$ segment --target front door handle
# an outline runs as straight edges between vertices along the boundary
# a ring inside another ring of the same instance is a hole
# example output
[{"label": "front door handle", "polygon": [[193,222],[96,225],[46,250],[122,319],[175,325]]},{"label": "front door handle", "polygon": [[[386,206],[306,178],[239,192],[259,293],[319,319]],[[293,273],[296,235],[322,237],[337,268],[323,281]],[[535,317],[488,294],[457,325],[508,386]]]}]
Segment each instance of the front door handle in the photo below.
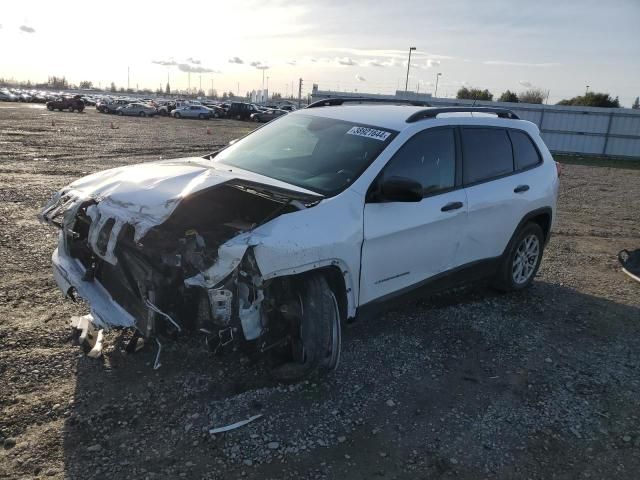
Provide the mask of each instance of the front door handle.
[{"label": "front door handle", "polygon": [[530,185],[519,185],[514,189],[514,193],[522,193],[528,191],[530,187],[528,186]]},{"label": "front door handle", "polygon": [[462,208],[464,203],[460,202],[450,202],[443,206],[441,209],[442,212],[450,211]]}]

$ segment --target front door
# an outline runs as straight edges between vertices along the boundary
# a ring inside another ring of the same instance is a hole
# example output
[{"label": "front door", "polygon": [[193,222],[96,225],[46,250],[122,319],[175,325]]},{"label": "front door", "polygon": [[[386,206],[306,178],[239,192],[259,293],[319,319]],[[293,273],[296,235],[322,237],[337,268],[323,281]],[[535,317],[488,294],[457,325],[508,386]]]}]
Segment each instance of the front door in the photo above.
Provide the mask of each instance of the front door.
[{"label": "front door", "polygon": [[464,237],[467,214],[467,200],[465,190],[456,183],[456,156],[455,133],[454,128],[435,128],[419,132],[400,148],[384,169],[376,182],[380,184],[387,178],[395,177],[410,178],[421,183],[424,197],[419,202],[396,202],[378,198],[368,200],[364,209],[364,239],[362,251],[361,282],[359,305],[363,304],[417,285],[433,276],[458,266],[458,251]]}]

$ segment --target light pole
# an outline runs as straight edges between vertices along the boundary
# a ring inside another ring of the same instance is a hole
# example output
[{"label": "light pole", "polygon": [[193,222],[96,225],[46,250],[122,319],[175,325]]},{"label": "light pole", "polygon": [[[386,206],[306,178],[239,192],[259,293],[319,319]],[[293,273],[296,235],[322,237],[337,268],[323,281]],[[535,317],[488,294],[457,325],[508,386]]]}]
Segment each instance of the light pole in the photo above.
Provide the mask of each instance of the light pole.
[{"label": "light pole", "polygon": [[405,93],[407,92],[408,88],[408,82],[410,66],[411,56],[411,52],[417,49],[415,48],[417,47],[411,47],[410,46],[409,51],[408,61],[406,78],[405,87]]},{"label": "light pole", "polygon": [[589,87],[591,86],[587,85],[586,84],[586,89],[585,96],[588,95]]},{"label": "light pole", "polygon": [[267,76],[266,79],[267,80],[266,83],[267,98],[266,99],[268,102],[269,94],[269,76]]},{"label": "light pole", "polygon": [[434,98],[437,98],[438,83],[439,79],[439,77],[443,74],[439,72],[436,75],[436,81],[434,94]]}]

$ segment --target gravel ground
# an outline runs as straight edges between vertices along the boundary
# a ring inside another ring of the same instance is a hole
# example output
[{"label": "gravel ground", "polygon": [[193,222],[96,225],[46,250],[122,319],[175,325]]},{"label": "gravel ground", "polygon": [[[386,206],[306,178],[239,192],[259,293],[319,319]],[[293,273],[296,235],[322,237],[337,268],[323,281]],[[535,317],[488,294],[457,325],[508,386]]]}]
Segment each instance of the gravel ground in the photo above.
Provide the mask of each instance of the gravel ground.
[{"label": "gravel ground", "polygon": [[[213,358],[198,336],[184,336],[163,349],[161,369],[153,371],[155,345],[129,356],[122,350],[130,332],[109,332],[103,358],[87,359],[70,340],[69,316],[87,313],[85,306],[65,301],[53,282],[49,264],[57,232],[36,222],[36,212],[54,191],[82,175],[113,166],[208,152],[253,128],[241,122],[122,118],[97,114],[91,107],[85,114],[51,113],[38,106],[0,104],[0,446],[0,478],[182,478],[325,479],[501,478],[562,479],[595,478],[637,479],[640,468],[640,286],[621,274],[614,255],[622,248],[640,248],[640,170],[567,165],[564,169],[558,219],[538,277],[529,291],[503,296],[481,285],[413,303],[374,319],[346,326],[343,339],[341,368],[323,381],[280,386],[238,353]],[[211,435],[207,431],[258,414],[264,416],[233,432]]]}]

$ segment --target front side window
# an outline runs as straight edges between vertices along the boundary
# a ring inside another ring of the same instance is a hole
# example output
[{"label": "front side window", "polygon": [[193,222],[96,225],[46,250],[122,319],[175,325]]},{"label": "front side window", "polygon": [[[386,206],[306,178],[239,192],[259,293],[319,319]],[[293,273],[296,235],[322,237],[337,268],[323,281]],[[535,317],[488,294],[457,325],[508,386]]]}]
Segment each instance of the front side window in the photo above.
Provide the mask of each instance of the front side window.
[{"label": "front side window", "polygon": [[449,128],[442,129],[431,129],[420,132],[407,141],[388,163],[383,174],[384,178],[397,177],[403,177],[418,181],[422,185],[424,194],[426,195],[453,188],[455,184],[455,172],[456,156],[454,130]]},{"label": "front side window", "polygon": [[217,154],[213,161],[221,164],[233,166],[276,179],[329,196],[337,194],[355,181],[391,141],[397,132],[387,129],[334,119],[297,114],[279,117]]},{"label": "front side window", "polygon": [[510,135],[512,143],[516,170],[526,169],[535,165],[541,162],[540,156],[530,137],[525,133],[521,131],[511,130]]},{"label": "front side window", "polygon": [[513,156],[511,143],[506,130],[498,128],[462,128],[463,171],[463,183],[469,184],[493,178],[513,172]]}]

